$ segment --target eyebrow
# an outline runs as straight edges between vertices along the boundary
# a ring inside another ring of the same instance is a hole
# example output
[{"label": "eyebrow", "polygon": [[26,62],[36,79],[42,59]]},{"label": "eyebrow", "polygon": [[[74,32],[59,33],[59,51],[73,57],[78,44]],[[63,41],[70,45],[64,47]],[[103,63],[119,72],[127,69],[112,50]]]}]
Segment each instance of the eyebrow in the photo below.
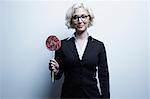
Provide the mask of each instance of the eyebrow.
[{"label": "eyebrow", "polygon": [[88,14],[84,14],[78,15],[77,15],[76,14],[72,16],[83,16],[83,15],[88,16]]}]

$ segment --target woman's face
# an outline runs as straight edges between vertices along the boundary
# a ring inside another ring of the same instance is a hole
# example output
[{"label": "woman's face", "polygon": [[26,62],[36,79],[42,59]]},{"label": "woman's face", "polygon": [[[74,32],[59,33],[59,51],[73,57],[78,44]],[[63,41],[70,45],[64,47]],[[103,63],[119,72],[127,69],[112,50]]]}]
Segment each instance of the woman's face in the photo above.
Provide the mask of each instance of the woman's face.
[{"label": "woman's face", "polygon": [[89,21],[90,17],[87,11],[83,8],[79,8],[77,9],[76,9],[74,14],[73,15],[72,20],[72,24],[77,32],[82,32],[86,31],[86,30],[88,27],[90,20]]}]

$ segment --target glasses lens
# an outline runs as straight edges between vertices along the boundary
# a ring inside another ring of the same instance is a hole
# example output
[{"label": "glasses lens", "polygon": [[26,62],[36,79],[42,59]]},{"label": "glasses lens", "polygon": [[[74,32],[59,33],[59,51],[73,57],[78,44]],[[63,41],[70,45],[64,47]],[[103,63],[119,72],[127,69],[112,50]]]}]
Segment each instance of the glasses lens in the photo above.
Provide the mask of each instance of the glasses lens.
[{"label": "glasses lens", "polygon": [[76,15],[72,17],[74,20],[77,20],[79,16]]},{"label": "glasses lens", "polygon": [[83,15],[79,16],[75,15],[71,18],[75,21],[78,21],[79,19],[79,17],[82,21],[86,20],[89,15]]}]

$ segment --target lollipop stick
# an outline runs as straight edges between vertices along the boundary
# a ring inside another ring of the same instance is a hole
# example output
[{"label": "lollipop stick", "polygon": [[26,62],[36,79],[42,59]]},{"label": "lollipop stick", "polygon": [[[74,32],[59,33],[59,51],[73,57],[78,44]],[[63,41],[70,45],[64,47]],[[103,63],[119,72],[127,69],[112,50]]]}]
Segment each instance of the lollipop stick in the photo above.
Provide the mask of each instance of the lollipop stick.
[{"label": "lollipop stick", "polygon": [[[54,83],[54,71],[52,71],[52,83]],[[52,52],[52,59],[54,59],[54,54],[55,54],[53,50]]]},{"label": "lollipop stick", "polygon": [[52,51],[52,59],[54,59],[55,55],[55,51]]},{"label": "lollipop stick", "polygon": [[[55,51],[59,49],[61,46],[61,40],[59,40],[56,36],[53,35],[49,36],[46,40],[46,46],[51,52],[52,50],[52,59],[54,59],[55,55]],[[53,71],[51,71],[51,74],[52,82],[54,82],[55,78],[54,79],[55,75],[55,72]]]},{"label": "lollipop stick", "polygon": [[54,71],[52,71],[52,83],[54,83]]}]

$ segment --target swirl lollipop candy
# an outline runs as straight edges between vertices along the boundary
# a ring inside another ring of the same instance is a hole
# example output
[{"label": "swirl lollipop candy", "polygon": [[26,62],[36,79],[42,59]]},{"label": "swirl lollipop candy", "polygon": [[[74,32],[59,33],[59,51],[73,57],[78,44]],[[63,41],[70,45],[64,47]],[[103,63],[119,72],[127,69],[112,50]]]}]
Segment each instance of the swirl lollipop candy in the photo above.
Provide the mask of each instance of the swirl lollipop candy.
[{"label": "swirl lollipop candy", "polygon": [[[51,52],[52,50],[52,58],[54,58],[54,51],[58,50],[61,46],[61,42],[56,36],[52,35],[51,35],[47,38],[46,42],[46,46]],[[54,82],[54,72],[52,70],[52,82]]]},{"label": "swirl lollipop candy", "polygon": [[54,51],[58,50],[61,46],[61,42],[56,36],[52,35],[48,37],[46,41],[46,46],[50,51]]}]

